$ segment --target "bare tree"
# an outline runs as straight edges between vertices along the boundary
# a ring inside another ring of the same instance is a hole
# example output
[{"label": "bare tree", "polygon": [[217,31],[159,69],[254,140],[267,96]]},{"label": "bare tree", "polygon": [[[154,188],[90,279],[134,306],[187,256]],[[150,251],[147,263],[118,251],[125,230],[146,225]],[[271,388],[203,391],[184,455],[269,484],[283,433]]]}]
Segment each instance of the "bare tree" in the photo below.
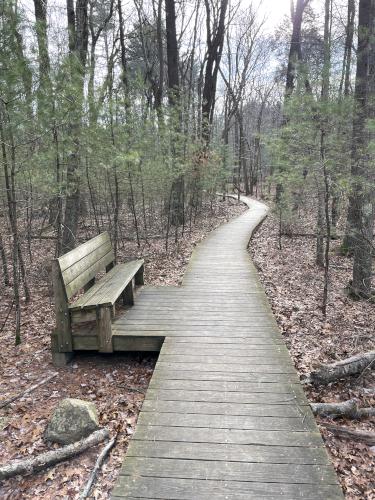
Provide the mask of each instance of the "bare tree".
[{"label": "bare tree", "polygon": [[205,58],[205,67],[204,82],[202,94],[202,138],[207,143],[209,142],[214,112],[217,80],[223,49],[224,39],[226,26],[225,23],[228,4],[228,0],[205,0],[206,16],[207,46],[207,50]]}]

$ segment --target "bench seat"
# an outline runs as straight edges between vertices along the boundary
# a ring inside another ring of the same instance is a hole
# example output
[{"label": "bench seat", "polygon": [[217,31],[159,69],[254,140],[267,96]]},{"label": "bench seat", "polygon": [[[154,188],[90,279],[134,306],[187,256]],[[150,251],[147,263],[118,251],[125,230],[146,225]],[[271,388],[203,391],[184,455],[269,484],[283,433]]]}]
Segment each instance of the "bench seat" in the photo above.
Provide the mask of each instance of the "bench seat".
[{"label": "bench seat", "polygon": [[71,311],[76,311],[95,308],[99,306],[113,306],[137,273],[141,269],[144,264],[144,260],[135,260],[124,264],[119,264],[114,267],[107,273],[94,285],[76,301],[68,306]]}]

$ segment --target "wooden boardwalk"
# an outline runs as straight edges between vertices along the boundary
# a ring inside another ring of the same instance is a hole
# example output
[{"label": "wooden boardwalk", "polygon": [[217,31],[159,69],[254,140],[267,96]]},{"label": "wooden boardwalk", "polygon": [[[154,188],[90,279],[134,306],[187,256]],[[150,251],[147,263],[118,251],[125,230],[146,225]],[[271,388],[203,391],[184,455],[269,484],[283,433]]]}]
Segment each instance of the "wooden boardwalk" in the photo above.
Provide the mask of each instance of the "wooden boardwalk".
[{"label": "wooden boardwalk", "polygon": [[303,499],[326,500],[343,498],[337,479],[292,363],[246,248],[252,231],[265,216],[267,208],[261,203],[244,199],[250,205],[250,210],[212,233],[195,250],[181,287],[145,288],[138,297],[136,305],[114,324],[116,340],[119,346],[144,341],[145,349],[162,345],[158,361],[118,480],[113,491],[113,498],[182,499]]}]

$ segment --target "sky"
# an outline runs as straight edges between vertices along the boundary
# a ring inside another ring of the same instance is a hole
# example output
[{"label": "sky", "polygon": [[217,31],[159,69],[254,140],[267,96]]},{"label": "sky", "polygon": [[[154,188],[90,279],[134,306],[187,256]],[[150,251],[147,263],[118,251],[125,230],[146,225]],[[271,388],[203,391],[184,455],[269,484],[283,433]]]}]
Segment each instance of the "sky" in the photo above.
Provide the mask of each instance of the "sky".
[{"label": "sky", "polygon": [[[266,24],[267,28],[270,30],[280,23],[284,15],[290,15],[290,0],[262,0],[260,3],[260,12],[265,16]],[[242,0],[243,4],[251,3],[250,0]],[[254,5],[254,0],[252,2]]]}]

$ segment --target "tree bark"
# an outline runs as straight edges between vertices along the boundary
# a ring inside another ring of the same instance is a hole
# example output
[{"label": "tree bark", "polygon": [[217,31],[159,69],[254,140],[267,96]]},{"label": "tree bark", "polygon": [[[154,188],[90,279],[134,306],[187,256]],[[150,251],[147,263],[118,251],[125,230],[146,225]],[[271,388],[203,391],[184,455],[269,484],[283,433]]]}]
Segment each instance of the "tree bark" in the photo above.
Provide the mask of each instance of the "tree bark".
[{"label": "tree bark", "polygon": [[375,408],[359,408],[355,400],[349,400],[344,402],[330,403],[310,403],[314,415],[318,415],[322,417],[337,418],[341,418],[343,417],[353,419],[369,418],[370,417],[375,416]]},{"label": "tree bark", "polygon": [[373,164],[374,159],[369,148],[375,135],[368,126],[368,120],[375,118],[375,26],[375,0],[360,0],[359,5],[358,36],[357,63],[355,91],[355,107],[353,125],[352,155],[351,162],[352,190],[349,200],[346,235],[343,244],[345,251],[354,253],[352,293],[357,297],[367,297],[371,295],[372,246],[374,215],[374,192],[373,183],[375,178]]},{"label": "tree bark", "polygon": [[62,249],[63,253],[67,252],[75,247],[80,211],[80,168],[81,164],[80,151],[80,136],[82,125],[82,111],[84,92],[84,80],[86,64],[88,43],[88,0],[77,0],[76,5],[76,12],[74,9],[74,4],[73,0],[67,0],[67,11],[69,38],[70,76],[71,81],[74,82],[75,92],[73,100],[75,103],[75,109],[71,110],[72,116],[69,126],[72,143],[72,150],[67,159],[66,192],[67,190],[64,223],[64,227],[62,237]]},{"label": "tree bark", "polygon": [[[310,0],[297,0],[295,8],[292,12],[292,33],[289,52],[286,79],[285,97],[287,98],[291,96],[295,87],[295,83],[297,76],[298,66],[302,61],[301,39],[301,35],[303,16],[304,11]],[[304,84],[310,86],[307,82]]]},{"label": "tree bark", "polygon": [[338,426],[330,424],[321,423],[320,425],[327,429],[330,432],[340,437],[367,444],[369,446],[375,446],[375,432],[357,431],[344,426]]},{"label": "tree bark", "polygon": [[203,91],[202,92],[202,138],[207,145],[210,139],[211,128],[214,112],[217,80],[217,77],[220,65],[223,48],[225,31],[225,21],[228,4],[228,0],[220,0],[220,5],[213,9],[210,0],[205,0],[206,14],[207,45],[206,62]]},{"label": "tree bark", "polygon": [[311,372],[310,375],[310,379],[313,384],[327,384],[352,375],[361,374],[365,369],[375,368],[375,351],[371,351],[366,353],[356,355],[333,364],[321,364],[318,369]]}]

